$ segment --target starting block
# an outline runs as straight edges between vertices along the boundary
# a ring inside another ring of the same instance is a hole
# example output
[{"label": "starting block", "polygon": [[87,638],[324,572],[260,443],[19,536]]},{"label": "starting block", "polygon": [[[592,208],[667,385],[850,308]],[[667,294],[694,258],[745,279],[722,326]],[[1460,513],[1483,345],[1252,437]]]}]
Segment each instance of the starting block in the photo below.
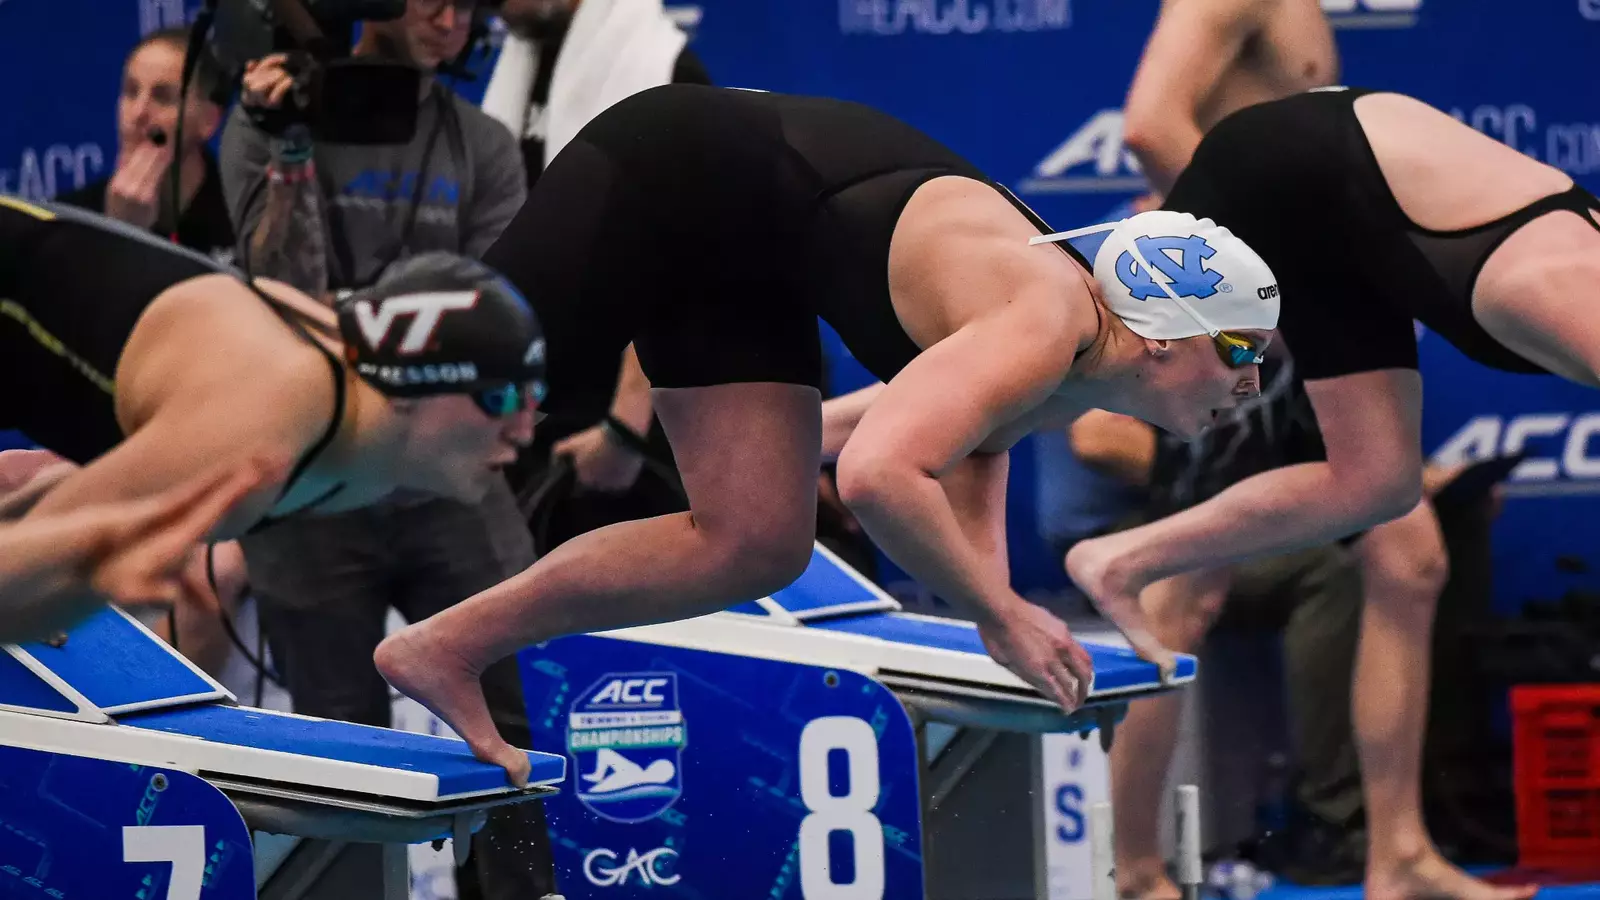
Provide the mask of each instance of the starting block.
[{"label": "starting block", "polygon": [[542,800],[566,777],[563,756],[532,752],[530,787],[511,789],[501,768],[477,761],[462,741],[239,707],[235,697],[121,610],[109,609],[69,632],[63,642],[5,646],[0,659],[0,824],[0,882],[5,896],[25,884],[29,895],[60,898],[121,897],[161,900],[222,900],[316,898],[330,894],[317,883],[343,851],[374,844],[383,855],[383,900],[409,897],[406,845],[453,838],[459,859],[493,807]]},{"label": "starting block", "polygon": [[[536,747],[565,750],[572,763],[573,786],[545,803],[561,891],[568,900],[642,895],[651,888],[682,896],[825,900],[980,900],[997,896],[1043,896],[1046,831],[1034,793],[1041,780],[1039,734],[1097,732],[1105,747],[1129,704],[1193,681],[1196,659],[1181,656],[1175,679],[1163,685],[1156,668],[1124,648],[1085,642],[1097,669],[1088,705],[1069,715],[991,659],[971,623],[906,613],[899,604],[818,544],[808,571],[794,584],[766,599],[695,619],[557,640],[519,655]],[[973,832],[1005,833],[1009,854],[982,864],[973,858]],[[1026,884],[1002,890],[993,874],[1007,870]]]}]

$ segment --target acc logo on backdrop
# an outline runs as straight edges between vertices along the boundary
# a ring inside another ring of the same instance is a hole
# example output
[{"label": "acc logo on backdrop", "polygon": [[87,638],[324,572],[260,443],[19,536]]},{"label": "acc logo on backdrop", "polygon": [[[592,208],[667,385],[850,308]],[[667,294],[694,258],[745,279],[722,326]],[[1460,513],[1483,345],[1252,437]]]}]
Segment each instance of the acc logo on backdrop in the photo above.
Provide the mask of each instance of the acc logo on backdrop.
[{"label": "acc logo on backdrop", "polygon": [[580,801],[596,815],[619,823],[636,823],[654,818],[671,807],[682,794],[681,755],[686,742],[686,722],[680,707],[676,674],[667,671],[606,674],[576,698],[569,714],[567,745],[576,769],[576,792]]},{"label": "acc logo on backdrop", "polygon": [[1035,194],[1069,193],[1108,193],[1145,190],[1146,183],[1136,158],[1126,147],[1123,138],[1123,112],[1119,109],[1105,109],[1096,113],[1036,166],[1031,176],[1019,185],[1020,192]]}]

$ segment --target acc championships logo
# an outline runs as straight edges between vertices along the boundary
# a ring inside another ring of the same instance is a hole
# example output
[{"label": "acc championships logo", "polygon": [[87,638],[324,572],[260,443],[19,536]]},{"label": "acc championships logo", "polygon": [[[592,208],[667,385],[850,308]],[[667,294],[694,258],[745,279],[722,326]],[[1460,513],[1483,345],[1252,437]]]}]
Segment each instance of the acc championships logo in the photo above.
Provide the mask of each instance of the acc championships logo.
[{"label": "acc championships logo", "polygon": [[[1226,293],[1232,290],[1232,285],[1223,284],[1223,274],[1203,267],[1204,261],[1210,259],[1216,252],[1203,237],[1196,235],[1181,237],[1172,235],[1154,236],[1134,237],[1133,242],[1147,262],[1167,279],[1173,292],[1182,297],[1208,298],[1219,291]],[[1117,277],[1135,299],[1145,300],[1166,296],[1150,273],[1137,263],[1130,252],[1124,250],[1115,263]]]},{"label": "acc championships logo", "polygon": [[681,755],[686,742],[686,723],[680,706],[676,673],[608,673],[576,698],[569,716],[567,744],[578,774],[577,798],[596,815],[621,823],[636,823],[654,818],[671,807],[682,794]]}]

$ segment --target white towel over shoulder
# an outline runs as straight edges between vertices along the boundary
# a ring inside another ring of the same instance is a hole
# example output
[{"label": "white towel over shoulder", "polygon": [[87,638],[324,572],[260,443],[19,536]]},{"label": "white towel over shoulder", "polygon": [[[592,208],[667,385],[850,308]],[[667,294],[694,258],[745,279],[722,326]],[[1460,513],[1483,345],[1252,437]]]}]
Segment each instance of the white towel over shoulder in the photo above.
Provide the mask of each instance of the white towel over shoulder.
[{"label": "white towel over shoulder", "polygon": [[[577,7],[554,69],[545,117],[545,161],[546,165],[592,118],[627,96],[671,82],[673,68],[686,43],[686,35],[667,17],[661,0],[584,0]],[[532,86],[537,69],[538,47],[532,42],[512,34],[507,36],[482,102],[484,110],[507,126],[519,140],[528,136]]]}]

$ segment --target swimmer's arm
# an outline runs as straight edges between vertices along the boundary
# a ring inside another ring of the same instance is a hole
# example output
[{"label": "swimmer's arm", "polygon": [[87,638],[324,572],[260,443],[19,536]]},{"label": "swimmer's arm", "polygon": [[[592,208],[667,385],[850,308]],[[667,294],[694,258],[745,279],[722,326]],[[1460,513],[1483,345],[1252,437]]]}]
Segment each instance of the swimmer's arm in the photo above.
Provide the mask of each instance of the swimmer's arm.
[{"label": "swimmer's arm", "polygon": [[885,386],[882,382],[876,382],[853,392],[826,400],[822,405],[823,426],[822,431],[822,458],[824,462],[836,461],[861,419],[874,401],[881,393]]},{"label": "swimmer's arm", "polygon": [[965,538],[985,561],[1009,581],[1009,559],[1006,538],[1006,498],[1010,458],[1009,451],[995,453],[975,452],[956,464],[938,479]]},{"label": "swimmer's arm", "polygon": [[1144,487],[1149,484],[1156,453],[1157,440],[1155,430],[1151,425],[1135,418],[1094,408],[1072,423],[1068,431],[1069,443],[1075,455],[1088,467],[1136,487]]},{"label": "swimmer's arm", "polygon": [[1165,194],[1186,166],[1202,137],[1201,110],[1225,72],[1236,60],[1246,39],[1256,30],[1275,0],[1185,0],[1164,3],[1157,24],[1149,39],[1124,106],[1124,141],[1137,158],[1154,191]]},{"label": "swimmer's arm", "polygon": [[290,467],[326,428],[329,387],[326,366],[313,358],[307,363],[284,363],[275,368],[263,361],[246,379],[234,378],[210,388],[199,385],[164,402],[122,443],[64,479],[38,503],[29,516],[49,515],[109,502],[147,496],[167,490],[224,460],[265,459],[272,471],[219,527],[215,539],[231,538],[271,510]]},{"label": "swimmer's arm", "polygon": [[1104,582],[1132,590],[1183,572],[1321,545],[1406,514],[1421,500],[1423,466],[1420,429],[1421,383],[1416,370],[1384,370],[1309,382],[1306,386],[1326,442],[1327,461],[1279,468],[1244,479],[1209,500],[1167,518],[1090,542],[1081,555],[1087,560],[1103,552]]},{"label": "swimmer's arm", "polygon": [[[993,535],[982,544],[1003,544],[1003,532],[987,528],[1003,511],[1005,464],[1003,457],[965,462],[994,433],[1043,403],[1059,384],[1072,354],[1059,349],[1072,340],[1054,341],[1040,338],[1063,333],[1067,304],[1018,303],[1011,311],[970,325],[919,355],[887,385],[862,418],[839,458],[839,493],[880,548],[894,561],[935,594],[974,613],[981,623],[999,622],[1020,614],[1026,602],[1011,589],[1003,554],[972,540],[979,533]],[[960,511],[940,479],[958,486]],[[986,498],[989,508],[974,516],[976,498]]]},{"label": "swimmer's arm", "polygon": [[645,435],[649,433],[654,420],[650,381],[643,371],[634,347],[631,343],[624,352],[618,384],[610,409],[610,415],[629,428],[637,435]]},{"label": "swimmer's arm", "polygon": [[78,468],[75,464],[48,451],[19,449],[0,452],[0,485],[4,485],[4,493],[0,495],[0,522],[16,520],[27,514],[43,497],[66,477]]}]

